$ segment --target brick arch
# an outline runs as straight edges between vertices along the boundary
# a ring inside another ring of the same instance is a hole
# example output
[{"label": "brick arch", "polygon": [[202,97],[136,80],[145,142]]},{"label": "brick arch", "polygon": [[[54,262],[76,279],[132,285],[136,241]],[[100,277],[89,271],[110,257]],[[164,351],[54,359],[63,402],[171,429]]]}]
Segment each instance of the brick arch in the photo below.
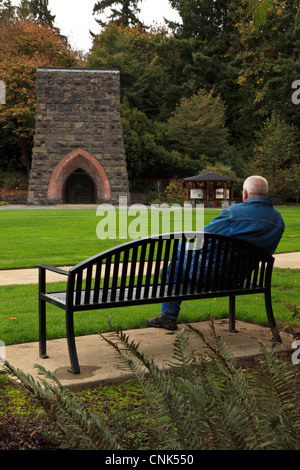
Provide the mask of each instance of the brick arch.
[{"label": "brick arch", "polygon": [[63,202],[63,195],[64,185],[68,177],[75,171],[80,168],[82,169],[91,177],[95,184],[97,196],[97,204],[103,200],[111,199],[111,192],[109,180],[103,167],[95,158],[83,149],[76,149],[64,157],[56,167],[51,176],[48,188],[48,201],[51,203],[59,203]]}]

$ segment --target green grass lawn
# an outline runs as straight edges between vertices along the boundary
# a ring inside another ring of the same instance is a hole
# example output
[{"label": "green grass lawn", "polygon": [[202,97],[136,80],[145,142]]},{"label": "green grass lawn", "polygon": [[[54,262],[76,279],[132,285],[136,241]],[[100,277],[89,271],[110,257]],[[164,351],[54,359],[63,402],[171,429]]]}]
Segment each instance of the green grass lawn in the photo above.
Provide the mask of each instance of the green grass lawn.
[{"label": "green grass lawn", "polygon": [[[1,301],[0,306],[0,339],[8,345],[38,340],[38,290],[36,285],[27,285],[15,286],[0,286]],[[91,334],[99,332],[109,331],[108,319],[111,315],[113,323],[119,328],[124,330],[145,327],[147,318],[159,314],[160,304],[111,309],[105,309],[97,311],[75,313],[75,332],[77,336]],[[277,323],[286,326],[290,326],[292,321],[292,309],[296,307],[300,308],[299,299],[300,270],[281,269],[274,268],[272,294],[274,313]],[[205,321],[212,315],[214,319],[222,318],[228,318],[228,299],[224,298],[182,302],[180,321],[184,322]],[[268,326],[264,303],[264,295],[237,296],[236,303],[237,320],[248,321]],[[47,336],[51,339],[66,336],[64,311],[47,303]],[[64,288],[63,283],[49,284],[51,290]]]},{"label": "green grass lawn", "polygon": [[[127,240],[111,239],[101,240],[97,238],[96,231],[100,218],[96,216],[96,211],[92,209],[43,209],[30,209],[26,210],[0,210],[0,245],[1,249],[0,264],[0,269],[28,268],[40,263],[49,264],[56,266],[63,265],[73,265],[108,248],[121,243]],[[300,250],[300,207],[290,206],[278,206],[277,208],[282,214],[286,224],[286,230],[276,252],[291,252]],[[219,214],[219,210],[204,210],[204,223],[207,224]]]}]

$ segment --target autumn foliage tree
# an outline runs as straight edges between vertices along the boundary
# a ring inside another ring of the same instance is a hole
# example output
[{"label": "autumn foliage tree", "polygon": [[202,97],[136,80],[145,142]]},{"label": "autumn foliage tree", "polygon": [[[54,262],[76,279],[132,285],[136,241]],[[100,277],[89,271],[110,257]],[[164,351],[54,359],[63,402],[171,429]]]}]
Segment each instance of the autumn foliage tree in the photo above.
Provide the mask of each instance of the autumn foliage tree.
[{"label": "autumn foliage tree", "polygon": [[78,59],[76,55],[70,48],[67,42],[56,30],[52,30],[44,24],[32,22],[26,20],[22,21],[15,20],[13,21],[0,23],[0,79],[6,84],[6,105],[0,105],[0,125],[3,132],[21,148],[20,162],[28,174],[30,170],[31,160],[31,150],[34,132],[36,109],[36,87],[37,67],[43,67],[56,66],[61,67],[78,66]]}]

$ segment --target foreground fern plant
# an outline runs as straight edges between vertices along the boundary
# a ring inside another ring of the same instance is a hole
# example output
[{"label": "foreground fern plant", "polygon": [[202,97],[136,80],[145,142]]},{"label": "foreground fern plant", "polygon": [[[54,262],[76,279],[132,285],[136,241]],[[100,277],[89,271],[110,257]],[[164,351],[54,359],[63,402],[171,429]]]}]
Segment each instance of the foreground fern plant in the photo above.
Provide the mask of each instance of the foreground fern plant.
[{"label": "foreground fern plant", "polygon": [[[217,335],[211,321],[211,334],[208,339],[198,330],[189,325],[178,333],[175,340],[172,362],[165,368],[160,368],[151,357],[147,357],[135,343],[131,341],[125,333],[114,328],[111,338],[102,337],[117,351],[124,367],[129,368],[141,385],[149,404],[147,411],[144,406],[145,420],[150,415],[162,440],[159,449],[188,450],[206,450],[211,449],[224,450],[299,449],[299,414],[295,412],[297,408],[297,390],[292,376],[277,359],[274,353],[267,351],[265,345],[261,343],[261,364],[253,371],[246,374],[237,364],[229,349]],[[89,412],[76,395],[62,386],[55,376],[38,365],[36,366],[44,377],[39,382],[7,363],[6,367],[7,373],[19,379],[21,383],[43,406],[64,437],[63,441],[68,449],[95,449],[126,450],[126,443],[116,439],[104,422],[99,413]],[[205,350],[191,352],[187,350],[190,334],[196,334],[206,345]],[[119,437],[123,433],[115,432]],[[113,415],[112,420],[117,421]]]}]

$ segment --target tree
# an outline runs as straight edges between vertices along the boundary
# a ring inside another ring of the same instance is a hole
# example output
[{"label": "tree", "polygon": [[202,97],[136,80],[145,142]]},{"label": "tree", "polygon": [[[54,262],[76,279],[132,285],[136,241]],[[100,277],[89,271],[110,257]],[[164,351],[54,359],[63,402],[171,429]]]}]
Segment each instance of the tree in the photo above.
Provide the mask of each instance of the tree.
[{"label": "tree", "polygon": [[130,108],[126,98],[121,105],[121,114],[128,173],[130,183],[134,186],[140,178],[169,178],[173,176],[186,175],[191,168],[194,169],[192,160],[181,158],[177,151],[172,151],[167,148],[166,139],[166,124],[150,120],[143,112],[136,108]]},{"label": "tree", "polygon": [[225,107],[221,97],[213,97],[213,90],[207,92],[204,90],[199,90],[199,92],[190,98],[182,98],[174,113],[168,121],[168,126],[167,135],[170,141],[172,148],[180,152],[182,155],[187,154],[189,157],[203,165],[203,158],[207,162],[215,162],[224,149],[228,144],[228,130],[225,126]]},{"label": "tree", "polygon": [[2,20],[8,21],[14,17],[16,7],[12,5],[11,0],[0,0],[0,21],[4,21]]},{"label": "tree", "polygon": [[120,70],[121,84],[121,92],[122,100],[125,96],[132,106],[143,109],[143,105],[144,99],[150,91],[150,81],[144,79],[149,69],[149,63],[147,53],[143,55],[147,33],[138,28],[132,28],[120,26],[112,23],[102,31],[95,39],[88,61],[90,67],[111,68],[117,68]]},{"label": "tree", "polygon": [[[267,19],[268,10],[272,7],[273,0],[251,0],[250,4],[248,8],[248,15],[251,15],[254,26],[258,29],[262,25],[266,23]],[[297,13],[295,19],[295,28],[300,28],[300,0],[299,0]]]},{"label": "tree", "polygon": [[[120,26],[126,27],[131,26],[135,26],[141,23],[137,15],[141,11],[138,7],[139,0],[122,0],[118,1],[114,0],[100,0],[94,5],[93,14],[103,14],[107,8],[111,9],[111,13],[108,17],[108,21],[103,21],[100,19],[95,19],[101,26],[105,26],[110,21]],[[120,9],[112,8],[115,5],[120,5]]]},{"label": "tree", "polygon": [[48,7],[49,0],[31,0],[30,3],[33,15],[34,15],[37,20],[42,22],[46,24],[52,28],[55,20],[55,15],[52,15]]},{"label": "tree", "polygon": [[[300,161],[299,155],[298,130],[292,125],[287,123],[278,112],[274,111],[270,118],[266,119],[264,125],[258,135],[258,144],[254,150],[254,160],[248,164],[249,170],[254,174],[262,174],[268,180],[270,193],[273,196],[279,196],[285,198],[289,192],[288,181],[296,175],[292,175],[293,168],[295,170]],[[300,184],[298,179],[298,188]]]},{"label": "tree", "polygon": [[[209,89],[214,88],[215,94],[219,94],[226,105],[226,124],[230,131],[230,143],[236,146],[240,155],[244,156],[253,145],[249,140],[249,125],[248,116],[244,117],[242,111],[245,100],[245,93],[239,86],[237,82],[238,72],[237,66],[228,52],[236,32],[235,23],[227,13],[237,0],[170,0],[171,6],[177,10],[181,19],[181,23],[167,22],[179,44],[177,48],[181,51],[184,46],[184,56],[182,53],[178,67],[179,73],[176,82],[181,85],[181,96],[189,97],[200,89]],[[169,82],[173,83],[172,77]],[[173,58],[170,51],[170,58]]]},{"label": "tree", "polygon": [[267,116],[268,118],[274,109],[280,110],[287,120],[295,123],[299,122],[299,110],[291,103],[291,86],[294,80],[298,79],[300,71],[300,30],[296,31],[294,27],[295,15],[297,11],[298,0],[272,0],[267,11],[268,19],[258,29],[249,16],[245,15],[249,2],[248,0],[242,0],[238,2],[231,2],[229,15],[236,28],[235,37],[233,34],[229,53],[233,62],[238,69],[237,83],[241,88],[245,100],[244,113],[253,116],[251,120],[259,129]]},{"label": "tree", "polygon": [[50,11],[48,6],[49,0],[21,0],[19,6],[12,6],[10,0],[4,1],[6,5],[6,17],[8,14],[10,18],[16,18],[20,20],[25,20],[37,22],[41,22],[48,25],[52,29],[55,19],[55,15],[52,15]]},{"label": "tree", "polygon": [[224,35],[226,28],[226,16],[228,0],[170,0],[169,2],[172,8],[176,10],[181,18],[181,23],[172,22],[167,20],[167,23],[178,36],[185,38],[197,37],[203,41],[208,41],[216,39],[217,36]]},{"label": "tree", "polygon": [[20,160],[27,173],[29,173],[31,164],[31,151],[35,126],[36,104],[36,82],[37,68],[53,66],[72,67],[80,64],[76,54],[71,50],[65,39],[45,25],[33,23],[25,20],[8,23],[1,23],[0,36],[0,78],[6,85],[6,105],[0,107],[0,124],[3,130],[16,145],[21,147],[22,153]]},{"label": "tree", "polygon": [[[96,37],[89,59],[89,67],[117,67],[121,73],[121,99],[127,98],[131,109],[136,108],[153,121],[167,122],[173,112],[177,110],[183,98],[189,100],[201,90],[214,90],[213,97],[219,96],[224,107],[223,126],[227,131],[227,145],[220,151],[212,151],[210,155],[203,153],[200,142],[197,148],[190,149],[192,139],[188,139],[187,145],[181,146],[175,132],[175,141],[170,139],[164,143],[167,150],[176,150],[180,160],[187,158],[195,163],[198,170],[207,163],[223,162],[232,167],[242,178],[244,164],[253,154],[257,132],[274,110],[280,111],[286,122],[299,127],[300,107],[292,103],[292,83],[300,77],[300,31],[295,31],[294,24],[299,0],[272,0],[272,4],[267,11],[267,20],[259,28],[255,28],[251,17],[248,13],[249,0],[170,0],[170,5],[179,12],[182,22],[177,24],[167,22],[173,31],[171,35],[165,28],[151,31],[111,23]],[[260,4],[268,0],[259,0]],[[191,153],[186,153],[187,147]]]},{"label": "tree", "polygon": [[182,78],[182,70],[180,56],[185,45],[178,42],[170,44],[166,41],[167,33],[165,28],[147,32],[140,27],[130,28],[121,26],[111,23],[98,35],[94,37],[94,42],[88,58],[89,67],[112,68],[120,69],[121,99],[127,99],[131,107],[136,107],[152,119],[164,120],[168,118],[176,103],[182,97],[183,89],[176,84],[178,78]]},{"label": "tree", "polygon": [[294,163],[289,169],[286,173],[286,196],[289,198],[294,199],[297,204],[299,203],[300,193],[300,163]]}]

